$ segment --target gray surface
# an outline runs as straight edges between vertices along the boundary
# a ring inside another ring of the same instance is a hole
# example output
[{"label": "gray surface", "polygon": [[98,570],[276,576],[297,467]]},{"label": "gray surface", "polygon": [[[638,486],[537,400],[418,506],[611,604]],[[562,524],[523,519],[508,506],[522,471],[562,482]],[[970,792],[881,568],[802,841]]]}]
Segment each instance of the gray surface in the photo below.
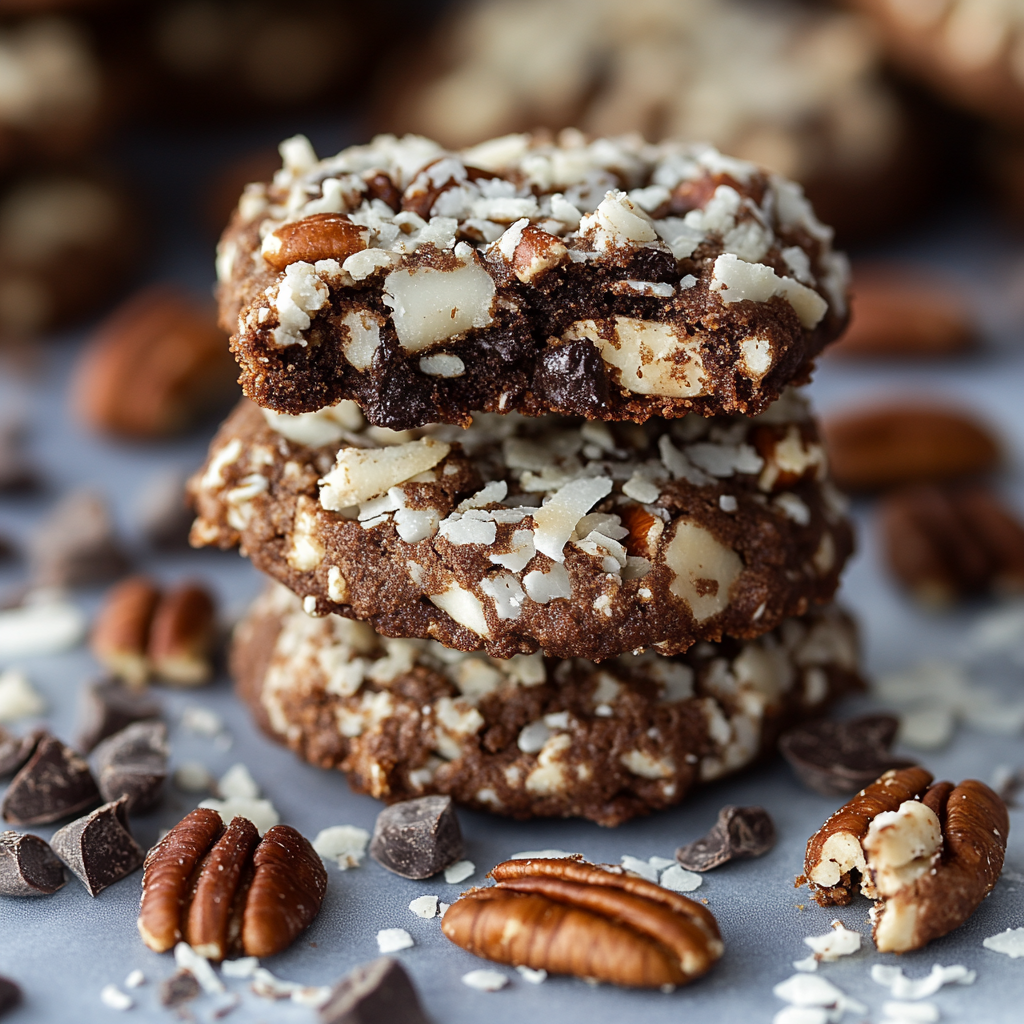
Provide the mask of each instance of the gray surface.
[{"label": "gray surface", "polygon": [[[718,917],[728,951],[710,977],[670,995],[597,988],[567,978],[532,986],[514,974],[507,989],[490,995],[462,986],[460,975],[484,964],[443,939],[436,921],[422,921],[406,910],[411,898],[432,892],[449,903],[461,888],[436,879],[417,884],[392,876],[372,862],[342,874],[331,866],[329,895],[318,920],[294,948],[266,964],[283,978],[324,985],[377,953],[374,935],[381,927],[406,927],[417,946],[398,955],[415,977],[432,1019],[440,1024],[537,1019],[567,1021],[768,1021],[782,1006],[770,989],[793,973],[790,962],[807,954],[802,937],[825,932],[833,916],[867,934],[867,900],[835,913],[819,909],[793,886],[806,840],[837,803],[801,790],[784,765],[774,764],[714,786],[676,810],[612,830],[573,821],[518,823],[462,812],[468,855],[482,872],[515,851],[552,847],[576,850],[597,861],[617,861],[622,854],[671,856],[676,846],[704,833],[723,803],[760,803],[770,810],[778,826],[780,842],[767,857],[711,872],[698,893]],[[151,982],[135,993],[134,1019],[170,1019],[156,1003],[154,982],[174,972],[170,957],[152,954],[139,941],[134,923],[140,885],[139,873],[92,899],[75,879],[52,898],[0,901],[0,971],[23,985],[27,1004],[8,1019],[21,1022],[96,1021],[117,1017],[99,1001],[100,989],[140,967]],[[1014,462],[1005,481],[1019,508],[1024,508],[1022,375],[1024,360],[1012,322],[1018,318],[1013,249],[970,225],[916,241],[913,252],[942,263],[960,256],[960,275],[974,288],[991,327],[989,349],[978,358],[933,367],[871,368],[825,364],[812,388],[820,409],[827,411],[871,395],[939,392],[988,416],[1009,439]],[[172,732],[174,762],[200,759],[218,774],[237,762],[245,762],[286,821],[311,836],[327,825],[350,823],[371,829],[378,805],[349,791],[340,776],[308,767],[258,734],[222,680],[194,694],[160,690]],[[896,961],[912,976],[924,975],[933,963],[963,963],[979,971],[975,986],[946,988],[935,997],[945,1020],[1019,1021],[1024,992],[1024,964],[982,949],[981,938],[1024,923],[1019,882],[1024,871],[1024,816],[1014,810],[1006,872],[989,900],[960,931],[904,958],[877,955],[869,948],[820,972],[871,1009],[869,1020],[878,1021],[887,992],[868,979],[871,963]],[[35,377],[0,377],[0,411],[22,408],[32,424],[32,446],[57,492],[85,482],[98,487],[114,502],[126,531],[139,490],[159,467],[196,465],[205,450],[205,436],[165,445],[120,445],[84,435],[65,415],[62,403],[75,344],[68,340],[50,350]],[[848,572],[842,598],[862,619],[868,670],[883,671],[926,657],[955,656],[978,609],[933,619],[916,612],[894,591],[880,570],[865,510],[859,509],[860,551]],[[196,552],[142,562],[166,581],[197,573],[218,590],[228,610],[237,614],[261,586],[257,573],[235,555]],[[87,652],[22,660],[21,664],[50,703],[49,725],[61,737],[73,737],[78,687],[96,671]],[[961,729],[948,749],[923,759],[940,777],[989,779],[997,764],[1024,765],[1021,739],[992,737]],[[228,752],[179,728],[180,711],[190,703],[211,707],[223,715],[234,739]],[[0,531],[24,536],[51,497],[0,501]],[[194,804],[171,790],[161,811],[135,822],[139,839],[146,845]],[[227,1020],[312,1020],[311,1010],[246,998],[246,1008]],[[198,1020],[211,1020],[212,1003],[204,999],[192,1005]],[[1019,686],[1020,669],[996,670],[1008,686]],[[0,571],[0,591],[18,579],[16,568]],[[97,594],[77,595],[91,609]]]}]

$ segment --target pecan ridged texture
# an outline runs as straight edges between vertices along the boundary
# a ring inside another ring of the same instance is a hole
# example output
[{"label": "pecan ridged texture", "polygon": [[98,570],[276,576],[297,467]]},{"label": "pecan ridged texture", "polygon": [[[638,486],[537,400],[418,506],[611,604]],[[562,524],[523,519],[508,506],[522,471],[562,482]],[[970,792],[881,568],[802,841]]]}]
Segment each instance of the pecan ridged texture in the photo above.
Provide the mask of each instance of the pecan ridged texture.
[{"label": "pecan ridged texture", "polygon": [[226,828],[216,811],[200,808],[190,813],[153,848],[146,860],[138,924],[141,938],[153,951],[164,952],[184,939],[201,955],[217,962],[232,954],[270,956],[287,948],[316,918],[326,892],[327,875],[319,856],[301,834],[289,826],[275,825],[261,838],[252,822],[236,816]]},{"label": "pecan ridged texture", "polygon": [[903,952],[919,948],[959,927],[968,919],[1000,877],[1010,824],[1004,802],[987,786],[975,780],[935,783],[923,767],[888,771],[841,807],[807,843],[804,874],[819,905],[847,905],[857,891],[876,901],[872,913],[874,942],[881,952]]},{"label": "pecan ridged texture", "polygon": [[490,871],[494,887],[471,889],[449,908],[442,922],[442,931],[451,941],[477,955],[501,963],[566,974],[629,987],[656,988],[686,984],[706,973],[722,955],[723,946],[717,924],[710,912],[694,901],[613,867],[604,867],[566,859],[507,860]]}]

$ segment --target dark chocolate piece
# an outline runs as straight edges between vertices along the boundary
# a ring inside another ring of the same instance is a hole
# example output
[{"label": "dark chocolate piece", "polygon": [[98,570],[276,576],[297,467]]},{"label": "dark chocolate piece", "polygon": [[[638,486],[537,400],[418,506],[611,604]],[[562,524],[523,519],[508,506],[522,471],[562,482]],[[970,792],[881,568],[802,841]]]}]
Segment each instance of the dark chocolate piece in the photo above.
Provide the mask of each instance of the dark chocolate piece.
[{"label": "dark chocolate piece", "polygon": [[15,774],[28,761],[42,736],[46,735],[45,730],[38,729],[20,737],[13,736],[0,727],[0,779]]},{"label": "dark chocolate piece", "polygon": [[158,997],[162,1006],[172,1008],[194,999],[200,994],[201,990],[199,983],[191,971],[183,968],[170,977],[163,980],[160,984],[158,991]]},{"label": "dark chocolate piece", "polygon": [[127,798],[123,797],[117,801],[107,804],[58,830],[52,838],[52,848],[82,882],[92,896],[125,877],[143,864],[145,852],[131,835],[126,812]]},{"label": "dark chocolate piece", "polygon": [[167,729],[163,722],[147,721],[133,724],[103,741],[95,750],[96,777],[101,794],[106,801],[114,802],[124,795],[127,799],[127,812],[133,814],[142,813],[152,808],[159,801],[163,784],[167,774],[167,764],[170,751],[167,739]]},{"label": "dark chocolate piece", "polygon": [[147,691],[130,688],[113,679],[94,682],[83,689],[80,708],[80,721],[77,746],[80,751],[88,754],[103,740],[135,722],[159,718],[161,714],[161,706]]},{"label": "dark chocolate piece", "polygon": [[395,804],[382,810],[378,816],[370,846],[370,854],[379,863],[390,871],[410,879],[426,879],[462,858],[464,847],[460,826],[450,796],[424,796]]},{"label": "dark chocolate piece", "polygon": [[31,758],[19,771],[8,788],[2,804],[2,814],[5,821],[21,825],[47,824],[68,817],[100,802],[100,794],[86,761],[56,738],[48,735],[41,738]]},{"label": "dark chocolate piece", "polygon": [[194,516],[185,499],[186,475],[176,469],[159,474],[149,480],[139,498],[136,512],[140,531],[150,546],[158,550],[169,551],[188,549],[188,535]]},{"label": "dark chocolate piece", "polygon": [[62,499],[33,535],[30,545],[31,575],[36,586],[74,587],[103,583],[123,575],[128,570],[128,560],[115,533],[114,525],[105,498],[90,491],[77,491]]},{"label": "dark chocolate piece", "polygon": [[52,894],[65,885],[63,865],[46,842],[38,837],[9,830],[0,832],[0,895],[13,896],[32,896]]},{"label": "dark chocolate piece", "polygon": [[4,977],[0,977],[0,1016],[15,1007],[21,1002],[22,994],[19,986],[14,982]]},{"label": "dark chocolate piece", "polygon": [[720,810],[718,819],[706,836],[676,850],[676,859],[685,868],[692,871],[704,872],[721,866],[733,860],[759,857],[770,850],[776,842],[776,833],[773,821],[765,809],[757,806],[741,807],[728,804]]},{"label": "dark chocolate piece", "polygon": [[38,473],[25,456],[23,449],[23,428],[19,423],[0,424],[0,494],[26,493],[37,489],[41,483]]},{"label": "dark chocolate piece", "polygon": [[371,962],[356,967],[335,985],[327,1002],[320,1007],[318,1018],[320,1024],[429,1024],[412,981],[405,969],[397,960],[389,957],[381,957]]},{"label": "dark chocolate piece", "polygon": [[913,767],[917,762],[892,755],[890,749],[900,723],[892,715],[874,714],[843,722],[821,720],[809,723],[784,734],[780,739],[779,748],[800,779],[808,788],[827,796],[847,795],[857,792],[874,781],[887,770]]}]

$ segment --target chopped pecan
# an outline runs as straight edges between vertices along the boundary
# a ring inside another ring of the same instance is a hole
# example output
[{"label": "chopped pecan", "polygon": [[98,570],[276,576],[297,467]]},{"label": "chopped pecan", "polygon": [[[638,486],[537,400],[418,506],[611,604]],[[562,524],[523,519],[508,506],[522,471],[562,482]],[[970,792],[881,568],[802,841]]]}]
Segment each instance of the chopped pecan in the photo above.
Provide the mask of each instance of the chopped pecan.
[{"label": "chopped pecan", "polygon": [[269,234],[263,242],[262,253],[264,260],[276,270],[281,271],[291,264],[300,261],[314,263],[319,260],[334,259],[342,263],[350,256],[366,248],[369,234],[368,229],[354,223],[346,217],[336,213],[319,213],[282,225]]},{"label": "chopped pecan", "polygon": [[962,925],[994,886],[1001,872],[1010,823],[1004,803],[987,785],[970,779],[956,786],[948,782],[933,783],[931,774],[919,767],[889,771],[841,807],[807,843],[804,874],[819,905],[846,905],[856,891],[876,901],[872,913],[873,937],[880,952],[902,952],[918,948]]},{"label": "chopped pecan", "polygon": [[664,529],[664,523],[657,517],[638,504],[628,504],[617,509],[623,525],[629,532],[623,543],[628,554],[632,556],[650,557],[656,548],[657,541]]},{"label": "chopped pecan", "polygon": [[658,987],[683,985],[706,973],[721,956],[724,949],[715,919],[704,907],[678,894],[616,868],[597,866],[572,860],[538,859],[505,861],[490,872],[495,887],[471,889],[449,908],[442,922],[442,931],[451,941],[484,958],[508,964],[579,976],[631,987]]},{"label": "chopped pecan", "polygon": [[151,622],[159,600],[159,591],[153,581],[144,576],[133,576],[119,583],[108,592],[95,622],[89,643],[95,657],[106,668],[132,686],[142,686],[149,673],[146,651]]},{"label": "chopped pecan", "polygon": [[844,414],[825,420],[823,427],[833,479],[840,488],[852,491],[874,491],[905,484],[942,480],[985,472],[994,468],[1001,459],[1000,445],[987,428],[968,414],[952,412],[944,408],[900,402]]},{"label": "chopped pecan", "polygon": [[320,859],[308,841],[290,826],[275,825],[260,839],[256,827],[245,818],[235,817],[226,829],[216,811],[200,808],[188,815],[153,848],[146,859],[138,925],[143,942],[157,952],[166,951],[183,938],[207,959],[219,960],[232,953],[263,957],[282,951],[316,918],[326,892],[327,874]]},{"label": "chopped pecan", "polygon": [[533,225],[528,225],[523,229],[520,241],[513,252],[512,267],[518,279],[524,283],[528,283],[546,271],[557,266],[568,258],[568,249],[561,239]]},{"label": "chopped pecan", "polygon": [[167,682],[181,686],[197,686],[208,681],[212,673],[211,654],[215,636],[215,607],[212,597],[203,586],[196,584],[185,584],[163,596],[155,612],[149,637],[147,654],[154,672]]},{"label": "chopped pecan", "polygon": [[939,606],[950,604],[958,598],[991,592],[1014,595],[1024,590],[1024,527],[991,491],[981,486],[954,488],[922,485],[889,495],[881,505],[879,522],[885,554],[892,573],[922,603]]}]

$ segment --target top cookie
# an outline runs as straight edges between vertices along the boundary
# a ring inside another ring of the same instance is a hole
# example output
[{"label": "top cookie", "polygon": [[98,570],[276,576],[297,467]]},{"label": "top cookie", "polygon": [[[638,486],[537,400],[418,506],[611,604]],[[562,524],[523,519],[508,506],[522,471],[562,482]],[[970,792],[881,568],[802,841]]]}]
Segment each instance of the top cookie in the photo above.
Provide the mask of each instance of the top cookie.
[{"label": "top cookie", "polygon": [[831,246],[832,231],[817,220],[798,185],[706,146],[646,143],[634,136],[589,141],[575,131],[563,131],[555,143],[526,135],[505,136],[454,154],[422,136],[382,136],[320,162],[303,136],[282,143],[283,167],[270,185],[249,185],[219,246],[220,315],[242,369],[243,391],[262,406],[287,413],[313,412],[347,398],[358,402],[372,424],[408,430],[432,422],[468,424],[474,411],[571,414],[608,420],[644,421],[653,416],[759,414],[791,383],[807,380],[815,355],[846,326],[847,263]]}]

